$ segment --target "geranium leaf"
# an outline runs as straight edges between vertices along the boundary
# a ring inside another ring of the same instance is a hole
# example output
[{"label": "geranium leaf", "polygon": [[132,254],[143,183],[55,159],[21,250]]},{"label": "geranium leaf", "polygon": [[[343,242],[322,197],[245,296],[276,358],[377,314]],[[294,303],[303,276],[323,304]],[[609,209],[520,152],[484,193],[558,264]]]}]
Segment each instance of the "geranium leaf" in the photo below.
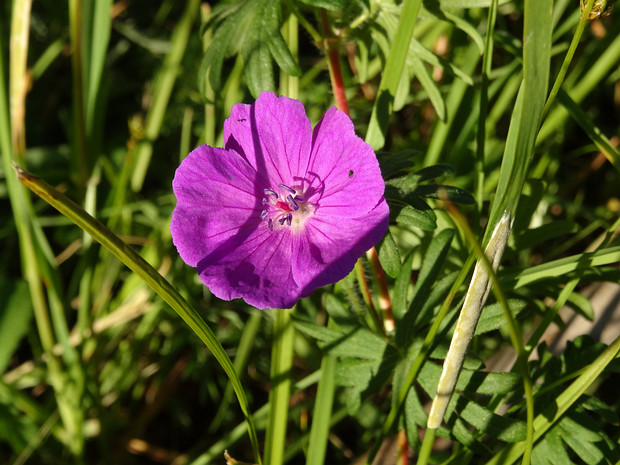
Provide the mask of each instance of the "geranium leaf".
[{"label": "geranium leaf", "polygon": [[[488,8],[491,4],[492,0],[440,0],[440,4],[442,8],[458,8],[462,9],[467,8]],[[509,2],[511,0],[499,0],[497,4],[501,5]]]},{"label": "geranium leaf", "polygon": [[468,423],[476,428],[492,437],[508,442],[517,442],[525,440],[526,434],[526,426],[525,422],[498,415],[475,402],[471,401],[467,403],[464,409],[459,412],[459,416]]},{"label": "geranium leaf", "polygon": [[408,150],[396,153],[384,152],[377,152],[377,156],[384,179],[388,179],[400,172],[413,168],[415,164],[414,158],[422,155],[422,152],[414,150]]},{"label": "geranium leaf", "polygon": [[319,8],[324,8],[330,10],[335,10],[344,8],[346,4],[344,0],[300,0],[304,3],[311,6]]},{"label": "geranium leaf", "polygon": [[[498,303],[494,303],[483,308],[475,333],[476,335],[483,334],[498,329],[506,323],[502,308]],[[507,303],[514,318],[525,309],[527,304],[524,300],[512,299],[507,301]]]},{"label": "geranium leaf", "polygon": [[384,355],[387,344],[381,337],[364,328],[357,328],[345,333],[327,328],[295,317],[293,317],[295,327],[300,331],[316,340],[321,349],[335,356],[360,358],[372,360],[381,359]]},{"label": "geranium leaf", "polygon": [[[395,222],[400,223],[428,231],[432,231],[437,227],[435,215],[430,208],[424,210],[420,209],[416,209],[408,205],[407,205],[398,210],[395,216]],[[390,211],[391,217],[393,209],[391,207]]]},{"label": "geranium leaf", "polygon": [[395,278],[399,275],[402,264],[400,254],[391,233],[388,231],[383,238],[378,244],[378,254],[379,260],[385,271],[390,277]]},{"label": "geranium leaf", "polygon": [[426,185],[422,185],[415,189],[415,193],[421,197],[437,199],[448,199],[451,201],[456,203],[470,205],[475,203],[475,200],[471,194],[463,189],[454,186],[431,184]]},{"label": "geranium leaf", "polygon": [[401,319],[408,307],[408,303],[407,296],[411,278],[414,254],[410,253],[405,260],[401,267],[394,286],[392,301],[393,312],[394,316],[397,320]]},{"label": "geranium leaf", "polygon": [[212,89],[217,93],[221,88],[221,76],[224,59],[240,52],[244,62],[244,75],[251,93],[256,98],[261,92],[275,89],[275,81],[272,61],[275,61],[282,70],[292,75],[300,75],[300,70],[288,48],[280,32],[280,0],[243,0],[233,7],[229,5],[223,7],[224,14],[219,10],[215,13],[211,25],[216,28],[212,41],[203,58],[198,76],[198,87],[202,93],[205,88],[205,79],[208,78]]},{"label": "geranium leaf", "polygon": [[447,164],[438,164],[429,166],[419,170],[415,173],[420,177],[420,182],[439,178],[448,175],[454,174],[455,172],[454,168]]}]

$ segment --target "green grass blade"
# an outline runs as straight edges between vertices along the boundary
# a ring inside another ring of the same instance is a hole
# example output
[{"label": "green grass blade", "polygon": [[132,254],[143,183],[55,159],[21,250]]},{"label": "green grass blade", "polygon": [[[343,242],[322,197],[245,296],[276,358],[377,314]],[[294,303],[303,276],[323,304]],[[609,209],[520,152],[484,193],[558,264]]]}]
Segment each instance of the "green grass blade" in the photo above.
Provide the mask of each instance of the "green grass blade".
[{"label": "green grass blade", "polygon": [[575,121],[586,133],[617,171],[620,171],[620,152],[603,133],[599,128],[592,123],[590,119],[585,113],[571,98],[566,92],[560,90],[557,96],[558,100],[569,113]]},{"label": "green grass blade", "polygon": [[201,316],[166,279],[137,253],[103,224],[88,214],[80,207],[63,194],[52,187],[39,178],[14,165],[19,181],[90,235],[145,281],[162,299],[172,307],[204,343],[214,356],[227,375],[233,386],[246,421],[256,460],[260,463],[260,458],[256,433],[245,393],[231,361],[214,334]]},{"label": "green grass blade", "polygon": [[406,57],[421,3],[421,0],[405,0],[402,9],[398,26],[382,76],[372,113],[365,141],[377,151],[385,145],[385,136],[388,124],[400,78],[403,72],[406,61]]},{"label": "green grass blade", "polygon": [[[587,95],[591,92],[607,77],[608,73],[616,67],[620,58],[620,34],[613,41],[601,50],[593,51],[601,55],[583,76],[580,76],[583,67],[576,68],[574,72],[569,75],[565,82],[577,80],[577,84],[570,88],[565,89],[568,95],[578,104],[584,100]],[[537,145],[544,141],[563,124],[568,116],[568,111],[560,106],[550,111],[541,129],[537,139]]]},{"label": "green grass blade", "polygon": [[131,178],[131,186],[134,192],[138,192],[142,187],[153,152],[153,144],[159,134],[170,98],[180,67],[181,60],[185,52],[189,37],[194,21],[198,14],[200,0],[190,0],[187,4],[182,17],[172,34],[170,50],[155,81],[152,103],[147,116],[144,131],[144,138],[139,144],[135,157],[135,162]]},{"label": "green grass blade", "polygon": [[495,225],[506,211],[514,218],[518,202],[533,153],[534,145],[541,120],[546,99],[551,55],[552,1],[547,0],[538,2],[526,1],[525,8],[523,59],[523,80],[512,117],[502,163],[496,195],[485,236],[487,241]]},{"label": "green grass blade", "polygon": [[612,264],[620,262],[620,245],[599,250],[595,252],[589,253],[578,254],[528,268],[518,272],[504,275],[501,279],[505,286],[511,286],[515,289],[525,286],[533,282],[546,279],[553,279],[576,271],[588,269],[594,267]]}]

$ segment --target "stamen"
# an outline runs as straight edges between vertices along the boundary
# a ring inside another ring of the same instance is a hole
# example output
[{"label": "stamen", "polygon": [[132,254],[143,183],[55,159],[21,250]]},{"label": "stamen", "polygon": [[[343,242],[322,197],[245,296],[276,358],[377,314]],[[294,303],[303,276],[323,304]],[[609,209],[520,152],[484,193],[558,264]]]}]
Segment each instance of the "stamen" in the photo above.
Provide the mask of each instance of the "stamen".
[{"label": "stamen", "polygon": [[286,217],[283,217],[278,220],[281,226],[282,225],[283,225],[286,220]]},{"label": "stamen", "polygon": [[268,229],[271,231],[275,230],[274,229],[273,225],[273,221],[272,218],[269,218],[268,221]]},{"label": "stamen", "polygon": [[297,195],[293,198],[298,201],[302,201],[304,200],[303,197],[302,197],[298,195]]},{"label": "stamen", "polygon": [[261,220],[263,220],[267,217],[269,213],[268,210],[263,210],[260,215]]},{"label": "stamen", "polygon": [[267,202],[267,198],[263,198],[262,201],[262,203],[264,206]]},{"label": "stamen", "polygon": [[283,184],[279,184],[278,186],[282,189],[292,194],[296,194],[296,191],[293,189]]},{"label": "stamen", "polygon": [[299,208],[298,204],[295,201],[291,195],[287,195],[286,200],[289,206],[295,211],[297,211]]},{"label": "stamen", "polygon": [[266,195],[270,195],[276,199],[277,201],[278,197],[278,194],[274,191],[270,189],[266,188],[264,190],[264,194]]},{"label": "stamen", "polygon": [[292,222],[292,214],[290,213],[288,213],[286,217],[285,216],[286,220],[288,226],[291,226]]}]

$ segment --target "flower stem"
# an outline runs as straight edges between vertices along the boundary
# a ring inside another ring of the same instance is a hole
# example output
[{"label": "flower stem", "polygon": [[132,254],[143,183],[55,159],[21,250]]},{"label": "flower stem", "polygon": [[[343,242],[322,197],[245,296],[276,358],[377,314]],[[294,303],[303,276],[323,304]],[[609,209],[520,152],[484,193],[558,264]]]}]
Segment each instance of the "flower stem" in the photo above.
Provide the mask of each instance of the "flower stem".
[{"label": "flower stem", "polygon": [[264,463],[271,465],[282,465],[283,463],[290,393],[290,374],[293,357],[293,346],[295,333],[291,318],[295,308],[291,310],[285,309],[276,309],[273,327],[273,337],[271,361],[271,388],[269,394],[269,418],[266,435],[266,440],[264,456]]},{"label": "flower stem", "polygon": [[379,260],[376,248],[373,246],[367,253],[367,257],[371,263],[375,278],[378,285],[379,297],[378,301],[381,311],[382,309],[385,329],[389,332],[393,331],[395,327],[394,319],[392,309],[392,304],[384,271]]},{"label": "flower stem", "polygon": [[426,429],[425,433],[420,451],[417,462],[417,465],[427,465],[429,461],[437,430],[435,429]]}]

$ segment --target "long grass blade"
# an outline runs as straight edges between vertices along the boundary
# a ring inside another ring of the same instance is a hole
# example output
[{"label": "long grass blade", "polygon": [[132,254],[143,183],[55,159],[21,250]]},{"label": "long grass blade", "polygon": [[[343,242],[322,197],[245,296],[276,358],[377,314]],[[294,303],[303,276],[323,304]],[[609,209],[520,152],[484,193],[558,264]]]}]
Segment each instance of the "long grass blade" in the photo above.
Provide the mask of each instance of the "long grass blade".
[{"label": "long grass blade", "polygon": [[261,463],[257,438],[245,392],[231,361],[214,334],[201,316],[164,277],[129,246],[103,224],[88,214],[80,207],[60,192],[39,178],[14,165],[19,180],[28,188],[89,234],[139,276],[184,320],[209,349],[221,366],[230,380],[245,418],[257,463]]}]

